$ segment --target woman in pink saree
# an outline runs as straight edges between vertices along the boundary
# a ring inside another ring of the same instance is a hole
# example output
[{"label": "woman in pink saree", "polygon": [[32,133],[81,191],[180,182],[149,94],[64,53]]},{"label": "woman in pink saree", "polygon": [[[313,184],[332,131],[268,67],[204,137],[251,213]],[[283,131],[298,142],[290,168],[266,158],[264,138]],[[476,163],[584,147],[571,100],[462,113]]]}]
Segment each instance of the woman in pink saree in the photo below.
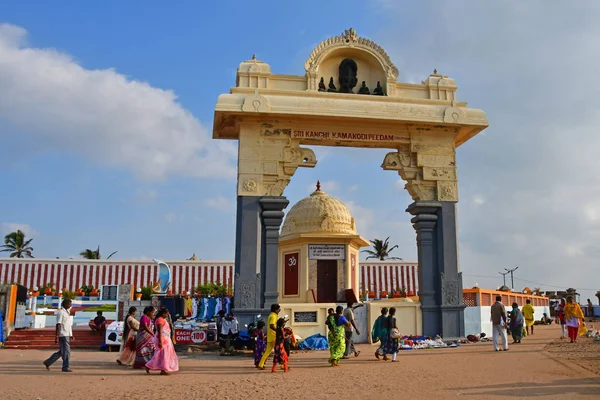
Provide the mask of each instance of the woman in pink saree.
[{"label": "woman in pink saree", "polygon": [[155,311],[153,307],[149,306],[144,309],[144,315],[141,317],[138,332],[136,336],[136,354],[133,369],[139,369],[144,368],[147,362],[151,360],[155,352],[156,348],[154,338],[154,325],[152,321]]},{"label": "woman in pink saree", "polygon": [[161,371],[161,375],[169,375],[170,372],[175,372],[179,370],[178,360],[171,337],[171,329],[167,320],[168,315],[169,313],[167,307],[162,307],[158,312],[155,323],[156,331],[155,341],[157,346],[157,349],[152,359],[146,363],[146,371],[148,374],[150,370],[157,370]]}]

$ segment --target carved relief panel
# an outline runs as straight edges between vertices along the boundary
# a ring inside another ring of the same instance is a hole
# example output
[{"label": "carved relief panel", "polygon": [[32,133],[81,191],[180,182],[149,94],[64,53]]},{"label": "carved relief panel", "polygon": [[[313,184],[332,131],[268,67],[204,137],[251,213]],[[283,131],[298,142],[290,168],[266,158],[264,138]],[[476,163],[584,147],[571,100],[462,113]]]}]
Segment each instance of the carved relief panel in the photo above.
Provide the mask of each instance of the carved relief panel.
[{"label": "carved relief panel", "polygon": [[405,187],[415,201],[420,200],[451,201],[458,201],[457,184],[457,175],[454,138],[454,130],[447,128],[440,130],[416,127],[411,133],[410,144],[406,147],[400,147],[398,151],[389,153],[385,156],[382,166],[383,170],[395,170],[407,182]]},{"label": "carved relief panel", "polygon": [[314,167],[317,162],[315,154],[311,149],[300,147],[298,143],[292,139],[290,129],[278,129],[267,123],[258,124],[250,124],[242,129],[239,139],[238,184],[238,196],[281,196],[298,167]]}]

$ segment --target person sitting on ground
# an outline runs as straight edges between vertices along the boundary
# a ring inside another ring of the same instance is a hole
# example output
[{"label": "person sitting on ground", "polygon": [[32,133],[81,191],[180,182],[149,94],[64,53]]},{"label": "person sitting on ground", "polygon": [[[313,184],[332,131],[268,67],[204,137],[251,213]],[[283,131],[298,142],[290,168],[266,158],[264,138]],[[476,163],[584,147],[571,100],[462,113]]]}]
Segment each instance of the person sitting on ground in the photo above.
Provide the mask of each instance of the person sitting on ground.
[{"label": "person sitting on ground", "polygon": [[106,329],[106,319],[103,315],[102,311],[98,311],[96,316],[93,320],[89,322],[89,327],[90,327],[92,331],[96,332],[97,331],[102,331]]},{"label": "person sitting on ground", "polygon": [[540,319],[542,325],[548,325],[552,324],[552,319],[548,317],[547,313],[543,313],[543,318],[542,316],[541,321]]}]

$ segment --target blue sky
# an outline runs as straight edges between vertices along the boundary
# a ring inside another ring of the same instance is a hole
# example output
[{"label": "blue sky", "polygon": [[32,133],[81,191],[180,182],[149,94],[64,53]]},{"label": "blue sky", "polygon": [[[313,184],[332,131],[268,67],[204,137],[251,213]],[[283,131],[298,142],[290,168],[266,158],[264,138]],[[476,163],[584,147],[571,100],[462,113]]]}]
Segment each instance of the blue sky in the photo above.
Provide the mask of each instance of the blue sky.
[{"label": "blue sky", "polygon": [[[155,257],[169,259],[187,258],[194,252],[203,259],[232,259],[234,254],[235,205],[234,143],[215,143],[210,139],[214,106],[218,95],[234,85],[237,65],[253,54],[270,65],[274,73],[304,75],[303,63],[317,43],[350,27],[384,47],[400,71],[399,81],[418,83],[436,69],[458,81],[460,99],[487,112],[491,127],[458,150],[461,261],[466,283],[490,287],[502,282],[497,272],[519,264],[521,279],[557,286],[600,287],[597,269],[600,233],[600,165],[595,158],[600,144],[596,133],[598,101],[592,71],[600,70],[595,48],[600,32],[592,17],[599,10],[595,2],[578,2],[576,6],[548,5],[542,2],[481,4],[473,1],[419,2],[380,0],[368,2],[351,1],[307,2],[296,8],[285,2],[201,2],[183,1],[167,6],[151,2],[4,2],[0,15],[0,61],[0,88],[0,156],[4,163],[3,195],[0,199],[0,234],[21,226],[33,237],[36,257],[69,257],[99,244],[106,254],[116,249],[118,259]],[[368,238],[387,237],[400,246],[397,255],[411,261],[416,258],[414,231],[404,210],[411,201],[398,176],[379,168],[386,151],[315,148],[320,164],[313,170],[299,169],[285,193],[292,203],[309,194],[317,179],[322,180],[324,190],[346,202],[356,216],[359,232]],[[566,280],[564,267],[577,272]],[[539,286],[522,280],[517,286]]]}]

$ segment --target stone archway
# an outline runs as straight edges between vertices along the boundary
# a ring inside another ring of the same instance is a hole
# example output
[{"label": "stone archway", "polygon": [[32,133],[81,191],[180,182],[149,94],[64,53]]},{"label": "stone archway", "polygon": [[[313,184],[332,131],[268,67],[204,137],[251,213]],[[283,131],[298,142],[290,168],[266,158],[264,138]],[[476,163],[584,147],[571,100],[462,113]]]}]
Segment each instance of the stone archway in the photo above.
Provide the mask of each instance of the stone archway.
[{"label": "stone archway", "polygon": [[382,48],[368,39],[360,38],[352,28],[340,35],[326,40],[317,46],[306,62],[304,76],[279,75],[271,73],[270,66],[255,57],[239,65],[235,87],[219,97],[215,110],[213,139],[238,139],[238,157],[235,308],[240,318],[262,312],[277,300],[278,247],[279,229],[289,200],[282,195],[298,167],[315,167],[317,162],[314,152],[306,146],[317,145],[391,149],[382,162],[383,170],[397,171],[406,182],[406,188],[414,201],[406,210],[414,216],[412,220],[417,236],[420,295],[423,313],[423,334],[430,335],[440,334],[447,338],[464,336],[462,280],[458,265],[455,204],[458,200],[456,148],[487,127],[488,123],[484,111],[469,108],[456,98],[456,81],[435,71],[421,84],[397,83],[398,71]]}]

